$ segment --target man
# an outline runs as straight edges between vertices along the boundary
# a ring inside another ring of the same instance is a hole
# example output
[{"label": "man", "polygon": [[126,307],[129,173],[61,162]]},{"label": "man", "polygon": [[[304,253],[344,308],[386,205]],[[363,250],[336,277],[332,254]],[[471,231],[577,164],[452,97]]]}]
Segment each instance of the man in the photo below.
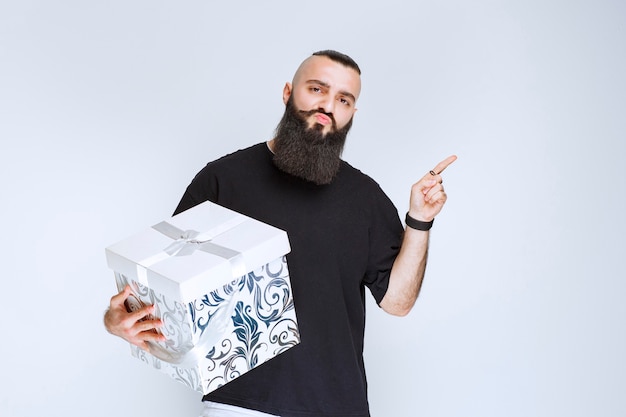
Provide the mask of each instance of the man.
[{"label": "man", "polygon": [[[175,213],[179,213],[207,199],[287,231],[292,249],[288,260],[301,339],[300,344],[204,397],[207,407],[206,416],[277,415],[284,417],[340,416],[369,417],[366,379],[362,356],[365,320],[365,290],[367,286],[382,310],[402,317],[410,311],[418,295],[425,272],[430,225],[447,200],[440,173],[457,158],[452,156],[444,160],[412,186],[406,231],[402,227],[396,208],[373,180],[340,159],[346,136],[351,126],[361,88],[359,67],[349,56],[333,51],[320,51],[307,58],[299,67],[291,83],[286,83],[282,94],[286,109],[272,140],[233,153],[210,163],[196,175],[184,194]],[[152,306],[128,314],[123,303],[130,293],[127,288],[112,298],[104,320],[107,330],[144,349],[148,349],[146,341],[161,340],[154,330],[162,324],[157,320],[140,320],[152,312]]]}]

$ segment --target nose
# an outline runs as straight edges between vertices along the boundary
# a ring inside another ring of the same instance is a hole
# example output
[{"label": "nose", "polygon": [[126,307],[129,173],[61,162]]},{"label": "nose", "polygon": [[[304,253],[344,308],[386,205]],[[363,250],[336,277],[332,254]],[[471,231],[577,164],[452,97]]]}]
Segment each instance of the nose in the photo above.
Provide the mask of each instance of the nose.
[{"label": "nose", "polygon": [[333,113],[334,111],[335,101],[333,97],[327,96],[322,99],[319,103],[318,108],[326,113]]}]

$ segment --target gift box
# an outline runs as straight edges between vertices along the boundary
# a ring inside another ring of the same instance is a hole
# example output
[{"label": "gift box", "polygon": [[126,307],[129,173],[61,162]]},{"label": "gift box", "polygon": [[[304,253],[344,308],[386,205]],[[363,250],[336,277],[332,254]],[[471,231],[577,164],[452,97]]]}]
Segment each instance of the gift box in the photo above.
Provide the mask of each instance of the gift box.
[{"label": "gift box", "polygon": [[133,291],[126,301],[127,310],[134,311],[146,305],[155,305],[154,316],[162,320],[163,326],[157,330],[167,338],[164,342],[149,342],[149,353],[131,344],[131,354],[197,391],[206,394],[229,382],[299,343],[300,339],[285,254],[290,251],[287,235],[281,230],[210,202],[205,202],[106,248],[107,263],[114,273],[119,292],[129,283]]}]

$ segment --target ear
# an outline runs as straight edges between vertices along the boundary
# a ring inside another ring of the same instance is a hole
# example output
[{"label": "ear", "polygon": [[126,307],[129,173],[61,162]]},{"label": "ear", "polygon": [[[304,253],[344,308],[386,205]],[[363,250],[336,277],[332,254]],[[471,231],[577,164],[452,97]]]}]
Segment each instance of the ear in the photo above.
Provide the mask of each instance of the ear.
[{"label": "ear", "polygon": [[292,85],[288,82],[287,82],[284,87],[283,90],[283,101],[285,105],[286,105],[291,95],[292,89]]}]

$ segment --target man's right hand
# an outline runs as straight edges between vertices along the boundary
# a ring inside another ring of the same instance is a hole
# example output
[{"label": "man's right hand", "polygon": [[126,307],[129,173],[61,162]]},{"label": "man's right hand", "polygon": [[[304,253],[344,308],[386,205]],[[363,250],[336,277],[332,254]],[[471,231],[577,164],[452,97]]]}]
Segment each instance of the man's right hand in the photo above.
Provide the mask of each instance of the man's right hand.
[{"label": "man's right hand", "polygon": [[154,312],[154,305],[146,306],[133,312],[128,312],[125,305],[126,300],[132,292],[130,286],[127,285],[122,291],[111,298],[110,305],[104,316],[104,325],[108,332],[112,334],[120,337],[132,344],[137,346],[149,352],[149,346],[146,342],[160,341],[164,341],[165,337],[156,330],[163,325],[161,320],[152,318],[151,314]]}]

